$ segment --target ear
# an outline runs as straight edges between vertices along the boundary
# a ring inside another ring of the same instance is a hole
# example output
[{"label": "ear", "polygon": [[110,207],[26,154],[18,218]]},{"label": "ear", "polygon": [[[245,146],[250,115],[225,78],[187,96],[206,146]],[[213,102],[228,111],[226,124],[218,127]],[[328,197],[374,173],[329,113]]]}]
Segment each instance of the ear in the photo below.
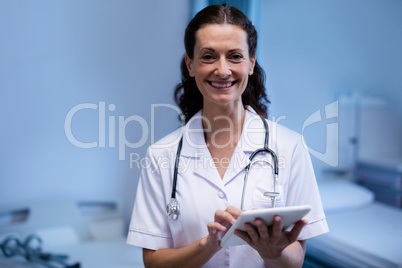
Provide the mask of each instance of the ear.
[{"label": "ear", "polygon": [[250,76],[253,74],[256,61],[256,55],[253,55],[255,56],[250,59],[251,63],[249,73]]},{"label": "ear", "polygon": [[185,62],[190,76],[192,77],[196,76],[194,74],[193,66],[192,65],[193,61],[191,60],[187,54],[185,54]]}]

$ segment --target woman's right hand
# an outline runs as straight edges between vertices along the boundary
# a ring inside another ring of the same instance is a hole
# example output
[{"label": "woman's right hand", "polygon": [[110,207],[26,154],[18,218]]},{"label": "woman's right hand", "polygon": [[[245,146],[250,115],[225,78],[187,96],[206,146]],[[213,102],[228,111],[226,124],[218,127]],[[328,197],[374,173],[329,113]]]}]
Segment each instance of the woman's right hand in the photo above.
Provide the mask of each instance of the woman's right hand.
[{"label": "woman's right hand", "polygon": [[236,220],[240,215],[242,211],[232,206],[230,206],[224,210],[217,210],[214,217],[214,221],[207,224],[209,234],[206,238],[207,245],[210,249],[214,251],[218,251],[221,249],[220,245],[220,241],[222,237],[220,232],[225,232],[232,225],[233,225]]},{"label": "woman's right hand", "polygon": [[233,224],[240,215],[242,211],[234,207],[228,207],[225,211],[221,210],[216,210],[213,222],[208,223],[208,235],[184,247],[178,248],[164,248],[156,250],[143,249],[143,256],[145,267],[201,267],[209,260],[221,249],[220,245],[221,233],[227,230],[228,227]]}]

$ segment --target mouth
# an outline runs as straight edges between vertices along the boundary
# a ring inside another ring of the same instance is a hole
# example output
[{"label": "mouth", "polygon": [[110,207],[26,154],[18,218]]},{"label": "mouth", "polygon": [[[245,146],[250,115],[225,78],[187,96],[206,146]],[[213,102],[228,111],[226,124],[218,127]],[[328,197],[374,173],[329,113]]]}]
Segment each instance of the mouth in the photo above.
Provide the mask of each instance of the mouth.
[{"label": "mouth", "polygon": [[237,81],[225,82],[227,81],[208,81],[208,82],[212,87],[220,89],[230,88],[231,87],[235,84],[236,84]]}]

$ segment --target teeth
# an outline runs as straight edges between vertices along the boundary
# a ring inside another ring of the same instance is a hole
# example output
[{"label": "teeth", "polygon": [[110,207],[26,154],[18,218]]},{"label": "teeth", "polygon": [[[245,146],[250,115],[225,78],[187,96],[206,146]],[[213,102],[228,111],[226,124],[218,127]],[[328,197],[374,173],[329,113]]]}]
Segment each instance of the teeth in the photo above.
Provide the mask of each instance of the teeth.
[{"label": "teeth", "polygon": [[233,85],[233,82],[223,83],[221,83],[211,82],[211,85],[218,88],[225,88],[229,87]]}]

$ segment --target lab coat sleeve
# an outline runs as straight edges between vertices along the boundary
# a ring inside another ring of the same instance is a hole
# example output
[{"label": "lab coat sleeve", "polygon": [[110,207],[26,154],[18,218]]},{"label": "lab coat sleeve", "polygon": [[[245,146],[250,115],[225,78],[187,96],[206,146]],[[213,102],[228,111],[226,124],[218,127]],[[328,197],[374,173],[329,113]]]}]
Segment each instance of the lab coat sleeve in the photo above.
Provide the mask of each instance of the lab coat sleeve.
[{"label": "lab coat sleeve", "polygon": [[303,228],[297,240],[303,240],[325,233],[329,231],[322,205],[320,196],[313,168],[310,156],[307,149],[303,145],[302,136],[296,145],[289,165],[291,167],[289,181],[288,197],[286,206],[311,205],[312,209],[306,216],[304,219],[308,220],[309,223]]},{"label": "lab coat sleeve", "polygon": [[150,147],[147,152],[146,158],[143,162],[148,164],[143,165],[137,189],[136,199],[135,201],[127,239],[127,243],[136,246],[144,248],[156,250],[162,248],[168,248],[172,247],[172,240],[165,209],[166,203],[166,195],[164,191],[164,183],[161,168],[158,162],[158,158],[163,158],[154,156]]}]

